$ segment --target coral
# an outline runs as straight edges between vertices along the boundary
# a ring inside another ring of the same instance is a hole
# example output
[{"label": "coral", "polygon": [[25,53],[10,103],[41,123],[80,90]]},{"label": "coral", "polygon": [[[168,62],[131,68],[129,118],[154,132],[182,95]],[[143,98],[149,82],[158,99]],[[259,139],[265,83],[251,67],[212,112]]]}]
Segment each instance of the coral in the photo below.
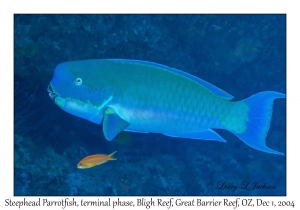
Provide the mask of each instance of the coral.
[{"label": "coral", "polygon": [[24,46],[23,46],[19,48],[15,49],[15,53],[14,55],[16,59],[19,59],[25,57],[23,58],[28,58],[28,59],[32,58],[37,55],[39,51],[37,46],[31,45],[26,45]]},{"label": "coral", "polygon": [[31,117],[35,114],[35,109],[33,105],[35,101],[36,93],[38,89],[38,86],[28,86],[27,88],[25,84],[20,84],[20,82],[15,82],[14,85],[14,133],[21,134],[28,134],[32,128],[32,127],[28,122]]},{"label": "coral", "polygon": [[66,183],[68,183],[70,188],[70,192],[69,195],[74,196],[72,195],[77,195],[78,193],[78,188],[80,188],[82,184],[82,179],[80,174],[78,173],[71,173],[67,175],[67,178]]}]

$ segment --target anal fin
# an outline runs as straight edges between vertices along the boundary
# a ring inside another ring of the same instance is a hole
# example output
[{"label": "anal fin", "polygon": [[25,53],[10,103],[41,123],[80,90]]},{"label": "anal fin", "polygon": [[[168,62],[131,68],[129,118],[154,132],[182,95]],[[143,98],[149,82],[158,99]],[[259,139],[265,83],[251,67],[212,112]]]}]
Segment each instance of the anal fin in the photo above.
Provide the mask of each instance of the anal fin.
[{"label": "anal fin", "polygon": [[202,130],[193,132],[181,133],[164,133],[164,135],[172,137],[183,138],[195,139],[202,140],[211,140],[223,142],[228,142],[225,140],[218,134],[214,131],[210,129],[205,129],[207,130]]}]

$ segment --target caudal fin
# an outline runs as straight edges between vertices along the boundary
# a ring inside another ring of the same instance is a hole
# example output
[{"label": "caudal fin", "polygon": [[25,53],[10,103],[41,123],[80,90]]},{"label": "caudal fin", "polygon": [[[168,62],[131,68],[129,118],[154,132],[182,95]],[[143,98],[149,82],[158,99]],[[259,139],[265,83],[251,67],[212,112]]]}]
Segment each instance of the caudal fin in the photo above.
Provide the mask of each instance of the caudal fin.
[{"label": "caudal fin", "polygon": [[111,157],[118,151],[114,151],[114,152],[110,154],[106,157],[108,157],[108,160],[117,160],[117,158]]},{"label": "caudal fin", "polygon": [[247,130],[242,133],[238,133],[232,132],[249,146],[253,148],[261,151],[280,155],[284,155],[284,154],[276,151],[266,146],[266,137],[269,129],[272,116],[272,111],[273,101],[278,98],[284,98],[287,96],[284,94],[272,91],[267,91],[265,92],[261,92],[251,96],[243,101],[247,103],[250,109],[248,117],[247,126]]}]

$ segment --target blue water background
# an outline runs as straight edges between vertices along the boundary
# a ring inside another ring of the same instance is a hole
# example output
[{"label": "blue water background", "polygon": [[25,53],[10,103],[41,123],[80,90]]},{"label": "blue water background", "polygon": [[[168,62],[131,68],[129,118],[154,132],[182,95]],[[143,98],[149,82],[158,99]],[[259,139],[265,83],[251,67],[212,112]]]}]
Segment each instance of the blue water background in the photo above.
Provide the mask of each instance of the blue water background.
[{"label": "blue water background", "polygon": [[[47,87],[53,75],[54,68],[61,62],[88,59],[120,58],[152,61],[185,71],[209,82],[235,96],[235,100],[241,100],[261,91],[271,90],[286,93],[286,15],[280,15],[14,15],[14,22],[14,151],[14,195],[202,195],[286,195],[286,156],[279,156],[258,151],[249,147],[228,131],[216,130],[228,143],[166,137],[160,134],[151,134],[131,133],[131,145],[127,145],[106,141],[103,135],[102,127],[64,112],[49,99]],[[286,99],[279,99],[274,102],[273,117],[266,141],[268,146],[287,155],[286,148]],[[98,153],[107,154],[117,150],[117,161],[112,161],[83,171],[76,168],[77,163],[87,155]],[[252,189],[255,182],[263,189]],[[244,183],[248,183],[247,189],[240,188]]]}]

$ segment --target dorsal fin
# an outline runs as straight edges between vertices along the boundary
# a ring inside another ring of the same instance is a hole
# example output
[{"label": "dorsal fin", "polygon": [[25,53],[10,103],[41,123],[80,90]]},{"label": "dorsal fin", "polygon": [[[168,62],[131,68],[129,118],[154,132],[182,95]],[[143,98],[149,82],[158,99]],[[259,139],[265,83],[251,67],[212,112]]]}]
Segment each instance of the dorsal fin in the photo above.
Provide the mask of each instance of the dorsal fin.
[{"label": "dorsal fin", "polygon": [[234,98],[234,97],[223,90],[213,85],[208,82],[190,74],[177,69],[173,68],[160,64],[155,63],[153,62],[137,60],[118,59],[109,59],[107,60],[111,60],[119,62],[123,62],[132,63],[138,64],[151,66],[159,68],[179,74],[188,78],[192,80],[197,82],[205,87],[214,93],[214,94],[227,100],[230,100]]}]

